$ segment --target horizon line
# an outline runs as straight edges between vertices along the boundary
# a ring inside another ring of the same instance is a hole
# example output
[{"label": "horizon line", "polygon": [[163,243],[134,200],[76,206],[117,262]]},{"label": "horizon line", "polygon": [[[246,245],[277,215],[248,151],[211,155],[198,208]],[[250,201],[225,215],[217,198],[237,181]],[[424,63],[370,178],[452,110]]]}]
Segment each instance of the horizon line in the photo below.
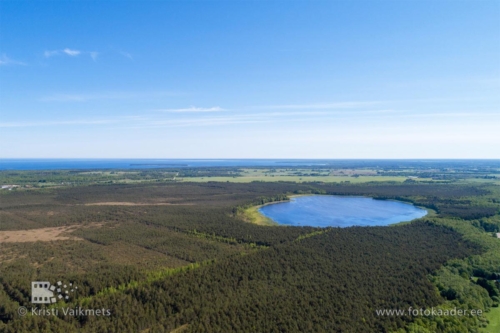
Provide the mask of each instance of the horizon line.
[{"label": "horizon line", "polygon": [[353,158],[299,158],[295,157],[283,158],[270,158],[248,157],[240,158],[236,157],[232,158],[218,158],[214,157],[206,158],[196,157],[192,158],[170,157],[113,157],[109,158],[93,157],[0,157],[0,160],[53,160],[215,160],[288,160],[305,160],[303,161],[312,160],[500,160],[500,158],[469,158],[465,157],[449,158],[430,158],[426,157],[418,158],[420,157],[410,158],[387,158],[383,157],[377,158],[365,158],[361,157]]}]

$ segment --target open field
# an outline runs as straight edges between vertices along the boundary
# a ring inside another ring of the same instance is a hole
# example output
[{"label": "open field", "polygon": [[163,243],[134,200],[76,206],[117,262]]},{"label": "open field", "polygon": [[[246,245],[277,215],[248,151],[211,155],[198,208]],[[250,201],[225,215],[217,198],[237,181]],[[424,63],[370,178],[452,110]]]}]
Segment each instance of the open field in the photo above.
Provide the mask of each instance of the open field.
[{"label": "open field", "polygon": [[[0,243],[14,243],[35,242],[39,241],[44,242],[66,240],[80,241],[84,239],[72,235],[71,233],[82,227],[78,226],[62,226],[60,227],[49,227],[45,228],[11,231],[0,231]],[[103,225],[99,223],[92,223],[85,226],[83,228],[99,228]]]},{"label": "open field", "polygon": [[71,231],[74,231],[75,227],[56,227],[54,228],[46,228],[34,229],[19,231],[0,231],[0,243],[32,242],[40,241],[44,242],[60,240],[81,240],[81,238],[76,237],[66,234]]},{"label": "open field", "polygon": [[485,315],[489,322],[488,326],[484,329],[483,333],[496,333],[500,332],[500,307],[493,307],[495,308],[491,308],[490,312],[486,313],[486,315]]},{"label": "open field", "polygon": [[416,162],[407,162],[403,163],[374,161],[369,163],[349,162],[344,161],[312,167],[288,167],[279,165],[275,167],[240,167],[183,168],[143,169],[111,170],[66,170],[0,171],[0,184],[6,188],[0,190],[0,194],[12,191],[46,188],[60,188],[96,184],[106,185],[111,184],[148,184],[178,182],[230,182],[247,183],[255,181],[272,182],[278,181],[301,182],[353,183],[376,182],[447,182],[479,184],[500,184],[500,171],[493,162],[489,165],[482,163],[467,163],[441,162],[438,168]]}]

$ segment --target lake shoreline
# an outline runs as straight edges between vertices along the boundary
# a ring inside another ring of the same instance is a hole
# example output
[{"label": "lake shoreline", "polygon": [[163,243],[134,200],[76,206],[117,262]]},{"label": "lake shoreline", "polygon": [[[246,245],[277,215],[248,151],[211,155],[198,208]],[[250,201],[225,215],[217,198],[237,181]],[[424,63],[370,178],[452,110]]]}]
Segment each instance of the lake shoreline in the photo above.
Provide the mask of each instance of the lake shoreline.
[{"label": "lake shoreline", "polygon": [[298,197],[314,195],[315,194],[297,194],[295,195],[286,195],[289,199],[278,201],[268,202],[264,204],[253,206],[245,209],[243,214],[245,222],[252,223],[259,225],[272,226],[285,226],[287,225],[282,225],[261,213],[260,210],[262,207],[273,204],[289,202],[292,199]]},{"label": "lake shoreline", "polygon": [[[263,207],[274,204],[291,202],[292,199],[309,196],[315,196],[322,197],[326,196],[335,197],[343,199],[348,198],[360,198],[371,199],[377,201],[390,202],[394,202],[407,205],[420,210],[425,211],[424,215],[419,217],[413,218],[410,220],[372,226],[394,226],[407,224],[424,217],[433,216],[437,214],[434,210],[426,207],[418,206],[411,202],[389,199],[380,199],[368,196],[347,196],[341,195],[319,194],[312,194],[298,194],[286,195],[290,199],[281,201],[269,202],[264,204],[251,207],[245,211],[245,215],[253,217],[246,221],[247,222],[270,226],[303,226],[301,225],[296,225],[285,223],[280,223],[272,218],[264,214],[261,210]],[[318,226],[308,225],[314,227],[326,228],[329,227],[342,227],[333,225]],[[358,226],[354,224],[345,226],[342,228],[354,226]],[[361,224],[359,226],[369,226],[371,225]],[[386,218],[391,218],[390,216]]]}]

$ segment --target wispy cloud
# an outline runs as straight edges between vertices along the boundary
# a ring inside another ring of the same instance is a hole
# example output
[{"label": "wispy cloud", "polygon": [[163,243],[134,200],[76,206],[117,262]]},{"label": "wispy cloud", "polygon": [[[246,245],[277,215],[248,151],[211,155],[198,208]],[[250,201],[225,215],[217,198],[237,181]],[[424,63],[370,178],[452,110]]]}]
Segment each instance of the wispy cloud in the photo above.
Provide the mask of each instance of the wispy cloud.
[{"label": "wispy cloud", "polygon": [[260,123],[271,122],[271,119],[267,119],[255,117],[237,116],[233,116],[229,117],[205,117],[199,118],[177,119],[150,119],[146,121],[141,122],[137,122],[131,123],[129,128],[176,128],[181,127],[204,126],[215,126],[231,124],[243,124]]},{"label": "wispy cloud", "polygon": [[55,50],[48,50],[44,51],[44,57],[47,58],[51,58],[51,57],[64,55],[72,57],[76,57],[80,55],[85,54],[89,56],[92,60],[96,61],[97,58],[99,54],[99,52],[93,51],[83,51],[75,49],[67,48],[63,48],[65,49]]},{"label": "wispy cloud", "polygon": [[125,57],[131,60],[133,60],[133,56],[129,53],[124,51],[119,51],[120,54]]},{"label": "wispy cloud", "polygon": [[67,48],[66,48],[62,51],[66,54],[72,56],[77,56],[82,52],[78,50],[74,50]]},{"label": "wispy cloud", "polygon": [[369,110],[352,110],[348,112],[344,110],[328,111],[284,111],[272,112],[260,113],[260,115],[267,116],[280,116],[284,117],[297,116],[343,116],[370,115],[378,115],[399,113],[403,112],[390,109],[377,109],[373,110],[371,109]]},{"label": "wispy cloud", "polygon": [[42,127],[61,126],[102,126],[106,129],[110,126],[127,129],[134,128],[177,128],[197,126],[221,126],[235,124],[278,123],[298,123],[325,124],[343,124],[346,119],[356,120],[361,118],[379,119],[383,117],[391,117],[391,119],[400,119],[403,123],[407,123],[407,117],[419,117],[431,119],[456,119],[456,117],[468,117],[475,120],[482,119],[496,120],[500,115],[496,112],[485,112],[481,113],[463,112],[437,113],[421,113],[417,115],[405,112],[386,110],[378,110],[353,113],[329,113],[319,111],[315,112],[316,117],[312,118],[307,112],[275,112],[268,114],[257,113],[249,114],[241,114],[227,113],[223,115],[203,114],[180,119],[158,114],[143,115],[117,116],[108,118],[63,120],[55,121],[38,121],[0,122],[0,128]]},{"label": "wispy cloud", "polygon": [[48,58],[59,55],[66,55],[74,57],[80,55],[82,51],[70,49],[68,48],[64,48],[66,49],[58,50],[47,50],[44,52],[44,56],[47,58]]},{"label": "wispy cloud", "polygon": [[46,50],[44,53],[44,55],[46,58],[50,58],[51,57],[59,54],[60,52],[61,51],[54,50],[50,51]]},{"label": "wispy cloud", "polygon": [[43,54],[44,58],[51,58],[57,56],[67,56],[71,57],[86,56],[90,57],[95,63],[99,57],[104,54],[109,53],[116,55],[118,54],[131,60],[134,60],[133,56],[129,53],[124,51],[113,50],[103,51],[104,52],[98,51],[87,51],[69,48],[62,49],[50,50],[45,50]]},{"label": "wispy cloud", "polygon": [[[139,121],[135,121],[129,128],[166,128],[199,127],[220,126],[238,124],[250,124],[277,123],[281,124],[285,123],[306,123],[312,121],[319,121],[328,122],[351,117],[353,114],[339,113],[335,113],[320,111],[312,112],[315,118],[311,118],[311,112],[292,111],[289,112],[253,113],[247,113],[243,114],[237,113],[230,113],[223,115],[199,115],[195,117],[191,117],[179,119],[169,118],[164,119],[153,117]],[[396,111],[388,110],[374,110],[374,111],[357,112],[357,116],[368,117],[377,117],[381,114]]]},{"label": "wispy cloud", "polygon": [[15,65],[26,65],[26,63],[19,61],[18,61],[11,59],[4,54],[3,53],[0,57],[0,66]]},{"label": "wispy cloud", "polygon": [[192,106],[188,108],[170,109],[161,109],[157,111],[161,111],[164,112],[181,113],[202,112],[217,112],[228,111],[218,106],[206,108]]},{"label": "wispy cloud", "polygon": [[329,103],[307,104],[295,104],[273,105],[258,106],[255,108],[264,109],[325,109],[348,108],[356,108],[370,106],[382,103],[379,101],[363,101],[361,102],[357,101],[355,102],[343,102]]}]

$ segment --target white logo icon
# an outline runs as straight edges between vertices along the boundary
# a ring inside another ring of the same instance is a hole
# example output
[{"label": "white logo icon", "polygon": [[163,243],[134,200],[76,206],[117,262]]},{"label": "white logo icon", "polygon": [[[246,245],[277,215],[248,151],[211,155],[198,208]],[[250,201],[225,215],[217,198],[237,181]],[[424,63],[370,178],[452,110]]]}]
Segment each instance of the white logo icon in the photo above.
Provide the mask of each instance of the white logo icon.
[{"label": "white logo icon", "polygon": [[59,300],[69,300],[70,296],[79,288],[72,283],[64,284],[60,281],[57,282],[57,286],[55,285],[51,285],[51,283],[47,281],[32,281],[31,286],[31,295],[32,297],[31,302],[35,304],[48,304],[57,302]]}]

